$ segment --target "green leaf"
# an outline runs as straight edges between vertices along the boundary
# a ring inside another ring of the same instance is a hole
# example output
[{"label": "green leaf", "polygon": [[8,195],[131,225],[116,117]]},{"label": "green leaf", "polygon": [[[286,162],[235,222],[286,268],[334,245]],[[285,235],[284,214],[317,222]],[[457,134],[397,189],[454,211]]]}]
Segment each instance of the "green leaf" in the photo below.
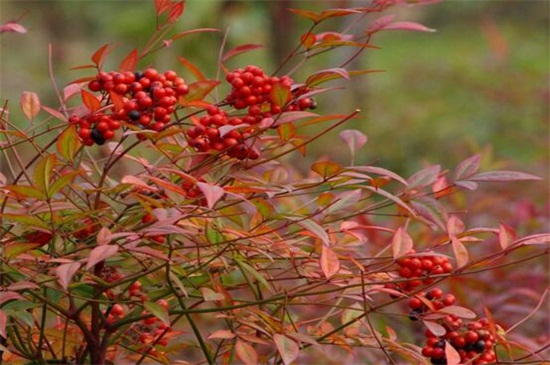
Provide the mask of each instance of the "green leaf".
[{"label": "green leaf", "polygon": [[18,186],[12,185],[8,185],[3,187],[3,188],[23,197],[30,198],[34,198],[40,200],[46,200],[46,196],[44,192],[37,189],[31,186],[17,185]]},{"label": "green leaf", "polygon": [[81,145],[76,130],[76,126],[72,125],[61,133],[56,143],[57,150],[62,157],[71,162],[73,162],[74,156],[78,150]]},{"label": "green leaf", "polygon": [[256,270],[252,267],[243,261],[238,259],[234,260],[240,268],[244,271],[245,271],[251,275],[268,290],[273,293],[273,291],[271,287],[268,283],[265,277],[263,276]]},{"label": "green leaf", "polygon": [[145,302],[144,305],[145,309],[149,311],[152,314],[159,319],[168,326],[171,326],[170,322],[168,310],[164,307],[154,302]]},{"label": "green leaf", "polygon": [[274,83],[270,92],[269,97],[272,103],[282,108],[292,99],[292,95],[290,85],[286,85],[281,82]]},{"label": "green leaf", "polygon": [[32,178],[32,182],[34,187],[39,190],[47,194],[49,189],[49,184],[51,176],[53,170],[57,159],[55,154],[50,154],[38,162],[35,168]]},{"label": "green leaf", "polygon": [[[0,214],[0,218],[10,220],[15,222],[20,223],[25,226],[45,228],[45,229],[49,229],[50,227],[40,219],[34,216],[28,215],[21,215],[17,214],[3,213],[5,214]],[[6,188],[8,187],[3,187]]]},{"label": "green leaf", "polygon": [[43,243],[27,242],[19,242],[17,243],[13,243],[7,244],[3,246],[3,251],[5,258],[10,259],[16,257],[20,254],[37,248],[43,246]]},{"label": "green leaf", "polygon": [[205,234],[208,241],[213,244],[217,244],[225,240],[222,234],[210,224],[206,226],[206,229]]},{"label": "green leaf", "polygon": [[72,171],[60,177],[59,179],[55,180],[48,191],[48,196],[51,197],[55,195],[59,190],[69,184],[74,180],[76,176],[80,175],[80,171]]}]

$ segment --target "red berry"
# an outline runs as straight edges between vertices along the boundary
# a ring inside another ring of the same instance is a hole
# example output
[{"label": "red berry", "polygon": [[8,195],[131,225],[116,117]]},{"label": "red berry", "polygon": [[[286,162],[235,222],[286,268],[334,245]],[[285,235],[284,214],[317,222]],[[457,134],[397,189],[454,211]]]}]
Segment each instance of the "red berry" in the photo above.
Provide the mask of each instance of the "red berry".
[{"label": "red berry", "polygon": [[114,304],[111,310],[110,314],[114,316],[122,316],[124,315],[124,311],[123,307],[119,304]]},{"label": "red berry", "polygon": [[412,309],[419,309],[423,307],[424,306],[423,302],[419,299],[415,297],[414,297],[409,300],[409,307]]}]

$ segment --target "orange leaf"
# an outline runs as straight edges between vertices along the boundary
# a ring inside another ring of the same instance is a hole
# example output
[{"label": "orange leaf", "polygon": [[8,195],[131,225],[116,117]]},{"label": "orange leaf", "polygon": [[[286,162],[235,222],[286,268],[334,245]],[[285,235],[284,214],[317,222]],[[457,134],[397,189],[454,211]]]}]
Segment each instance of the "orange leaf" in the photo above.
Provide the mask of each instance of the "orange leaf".
[{"label": "orange leaf", "polygon": [[309,32],[307,33],[302,35],[301,37],[301,41],[304,46],[308,49],[312,47],[315,43],[316,41],[316,37],[314,33]]},{"label": "orange leaf", "polygon": [[95,96],[89,92],[83,89],[82,88],[81,93],[82,99],[84,104],[88,109],[89,111],[93,113],[100,109],[101,105],[99,100],[98,100],[96,96]]},{"label": "orange leaf", "polygon": [[21,95],[20,100],[20,105],[22,110],[25,115],[29,120],[33,120],[40,111],[40,101],[37,93],[24,91]]},{"label": "orange leaf", "polygon": [[321,176],[325,179],[326,179],[335,175],[340,171],[342,170],[342,167],[338,164],[334,162],[330,161],[321,161],[315,163],[311,165],[311,170],[315,172]]},{"label": "orange leaf", "polygon": [[201,81],[205,80],[205,78],[204,76],[197,67],[190,62],[184,58],[180,56],[179,58],[178,56],[179,61],[191,71],[191,73],[193,73],[197,79]]},{"label": "orange leaf", "polygon": [[116,111],[122,110],[124,106],[124,102],[122,96],[114,92],[109,92],[109,93],[111,100],[112,101]]},{"label": "orange leaf", "polygon": [[99,69],[103,63],[105,56],[110,52],[109,47],[112,44],[106,44],[103,46],[94,53],[91,58],[92,61]]},{"label": "orange leaf", "polygon": [[239,339],[235,345],[235,351],[239,359],[246,365],[254,365],[258,364],[259,360],[258,359],[258,355],[255,349],[249,344]]},{"label": "orange leaf", "polygon": [[119,67],[119,71],[121,72],[130,71],[134,71],[136,67],[138,59],[138,53],[137,49],[133,49],[120,64]]},{"label": "orange leaf", "polygon": [[340,262],[335,252],[330,248],[324,245],[323,244],[320,261],[321,268],[323,272],[327,279],[329,279],[334,275],[340,270]]}]

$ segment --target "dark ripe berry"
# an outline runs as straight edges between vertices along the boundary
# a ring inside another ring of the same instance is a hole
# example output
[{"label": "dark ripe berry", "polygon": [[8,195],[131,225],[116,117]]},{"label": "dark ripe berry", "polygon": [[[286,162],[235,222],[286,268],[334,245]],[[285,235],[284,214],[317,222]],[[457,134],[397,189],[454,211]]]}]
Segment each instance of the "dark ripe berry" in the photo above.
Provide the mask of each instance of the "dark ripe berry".
[{"label": "dark ripe berry", "polygon": [[139,120],[141,116],[140,112],[136,110],[132,110],[128,115],[130,119],[130,120],[135,121]]},{"label": "dark ripe berry", "polygon": [[103,145],[105,143],[105,139],[100,131],[96,129],[93,129],[91,132],[90,138],[97,144],[99,145]]},{"label": "dark ripe berry", "polygon": [[433,347],[438,348],[444,348],[445,346],[445,341],[443,340],[439,340],[438,342],[433,345]]},{"label": "dark ripe berry", "polygon": [[432,357],[431,359],[431,363],[434,365],[446,365],[447,363],[447,359],[444,357]]},{"label": "dark ripe berry", "polygon": [[485,347],[486,345],[485,341],[481,340],[480,340],[473,344],[473,350],[479,353],[481,353],[485,351]]},{"label": "dark ripe berry", "polygon": [[419,314],[423,313],[417,309],[413,309],[415,310],[410,311],[408,316],[411,321],[417,321],[419,318]]},{"label": "dark ripe berry", "polygon": [[313,110],[317,108],[317,102],[312,98],[311,97],[311,102],[309,108],[309,109]]},{"label": "dark ripe berry", "polygon": [[144,77],[144,76],[143,72],[139,71],[135,71],[137,72],[134,72],[135,81],[138,81]]}]

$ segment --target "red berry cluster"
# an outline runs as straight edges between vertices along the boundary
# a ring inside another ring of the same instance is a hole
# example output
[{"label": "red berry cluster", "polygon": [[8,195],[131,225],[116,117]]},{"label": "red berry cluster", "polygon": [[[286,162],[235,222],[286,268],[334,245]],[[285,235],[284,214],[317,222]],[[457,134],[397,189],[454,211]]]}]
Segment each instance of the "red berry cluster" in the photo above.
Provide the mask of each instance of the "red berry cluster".
[{"label": "red berry cluster", "polygon": [[298,88],[293,91],[293,101],[285,106],[283,110],[281,106],[272,101],[270,94],[274,84],[279,83],[286,87],[291,88],[293,84],[293,80],[289,76],[275,77],[270,77],[258,66],[250,65],[243,69],[240,68],[231,72],[226,75],[226,81],[231,84],[232,90],[225,100],[237,109],[243,109],[248,108],[249,115],[259,115],[263,112],[270,114],[262,116],[265,117],[280,113],[283,111],[302,110],[316,107],[315,102],[310,98],[298,98],[310,90],[304,87]]},{"label": "red berry cluster", "polygon": [[128,293],[131,299],[132,298],[138,298],[142,301],[146,301],[147,300],[147,296],[142,290],[142,285],[139,281],[135,281],[130,285]]},{"label": "red berry cluster", "polygon": [[261,119],[258,114],[254,116],[250,115],[242,117],[229,117],[226,112],[215,106],[211,106],[207,108],[207,114],[200,118],[199,123],[187,130],[187,134],[189,138],[188,144],[201,152],[205,152],[210,150],[219,151],[226,151],[228,156],[240,159],[257,159],[259,156],[259,152],[245,142],[255,130],[249,126],[239,130],[233,129],[221,136],[219,128],[223,126],[236,126],[244,124],[252,125],[258,123]]},{"label": "red berry cluster", "polygon": [[[100,71],[94,80],[89,82],[88,87],[92,92],[101,92],[104,96],[108,95],[112,98],[119,97],[122,103],[118,109],[113,105],[112,114],[108,115],[101,112],[84,118],[73,116],[71,122],[80,125],[79,135],[85,145],[101,144],[114,137],[114,131],[120,127],[122,122],[127,122],[138,126],[142,128],[157,131],[163,130],[170,121],[179,97],[187,94],[190,90],[183,78],[179,77],[175,71],[169,70],[161,74],[155,68],[149,68],[142,72],[118,72],[114,71],[108,72]],[[110,98],[104,97],[103,100],[110,102]]]},{"label": "red berry cluster", "polygon": [[412,290],[422,284],[428,285],[434,282],[430,275],[438,275],[453,272],[453,267],[448,258],[440,256],[433,256],[429,255],[425,256],[414,256],[415,252],[411,250],[411,253],[406,257],[396,260],[399,267],[398,272],[399,276],[403,278],[412,279],[405,282],[394,284],[389,284],[385,286],[388,287],[406,292]]},{"label": "red berry cluster", "polygon": [[121,304],[114,304],[111,308],[111,310],[104,313],[108,314],[107,315],[106,320],[108,324],[112,324],[121,318],[125,316],[125,311]]},{"label": "red berry cluster", "polygon": [[99,112],[94,114],[81,117],[74,115],[69,118],[69,122],[78,126],[79,127],[78,134],[84,145],[90,146],[94,144],[103,145],[108,140],[113,139],[115,135],[115,131],[121,128],[121,121],[114,119],[112,115],[107,115],[103,112]]},{"label": "red berry cluster", "polygon": [[[206,206],[207,204],[206,199],[201,189],[197,186],[195,182],[188,180],[184,180],[181,186],[184,192],[186,198],[191,199],[197,199],[198,201],[198,205]],[[199,178],[198,181],[202,182],[206,181],[202,178]]]},{"label": "red berry cluster", "polygon": [[432,364],[447,364],[447,360],[445,356],[445,344],[448,343],[456,349],[461,359],[461,363],[466,363],[478,365],[493,363],[496,359],[495,353],[493,349],[495,342],[495,337],[489,330],[489,321],[484,318],[452,330],[450,328],[445,335],[438,337],[429,331],[426,331],[427,340],[425,345],[422,350],[422,354],[431,359]]},{"label": "red berry cluster", "polygon": [[[165,335],[173,330],[166,323],[159,321],[157,317],[150,317],[143,320],[133,326],[129,335],[136,343],[140,345],[140,352],[148,353],[149,355],[156,356],[157,354],[156,349],[152,346],[162,346],[164,347],[168,345],[169,339]],[[165,299],[161,299],[155,302],[166,309],[169,309],[169,304]],[[149,312],[145,311],[141,314],[146,315],[150,314]]]},{"label": "red berry cluster", "polygon": [[73,235],[76,239],[81,240],[85,240],[94,235],[98,232],[100,228],[99,224],[95,222],[92,218],[86,217],[82,220],[82,221],[80,225],[82,228],[80,228],[73,232]]},{"label": "red berry cluster", "polygon": [[[440,288],[434,288],[426,293],[422,292],[409,299],[408,304],[411,310],[409,317],[412,320],[417,320],[420,315],[431,310],[426,304],[428,300],[435,311],[448,306],[454,305],[456,301],[456,297],[452,294],[445,294]],[[453,327],[457,325],[459,326],[462,324],[460,318],[453,318],[453,316],[449,316],[449,318],[443,318],[446,325]],[[419,298],[424,298],[424,301]]]}]

